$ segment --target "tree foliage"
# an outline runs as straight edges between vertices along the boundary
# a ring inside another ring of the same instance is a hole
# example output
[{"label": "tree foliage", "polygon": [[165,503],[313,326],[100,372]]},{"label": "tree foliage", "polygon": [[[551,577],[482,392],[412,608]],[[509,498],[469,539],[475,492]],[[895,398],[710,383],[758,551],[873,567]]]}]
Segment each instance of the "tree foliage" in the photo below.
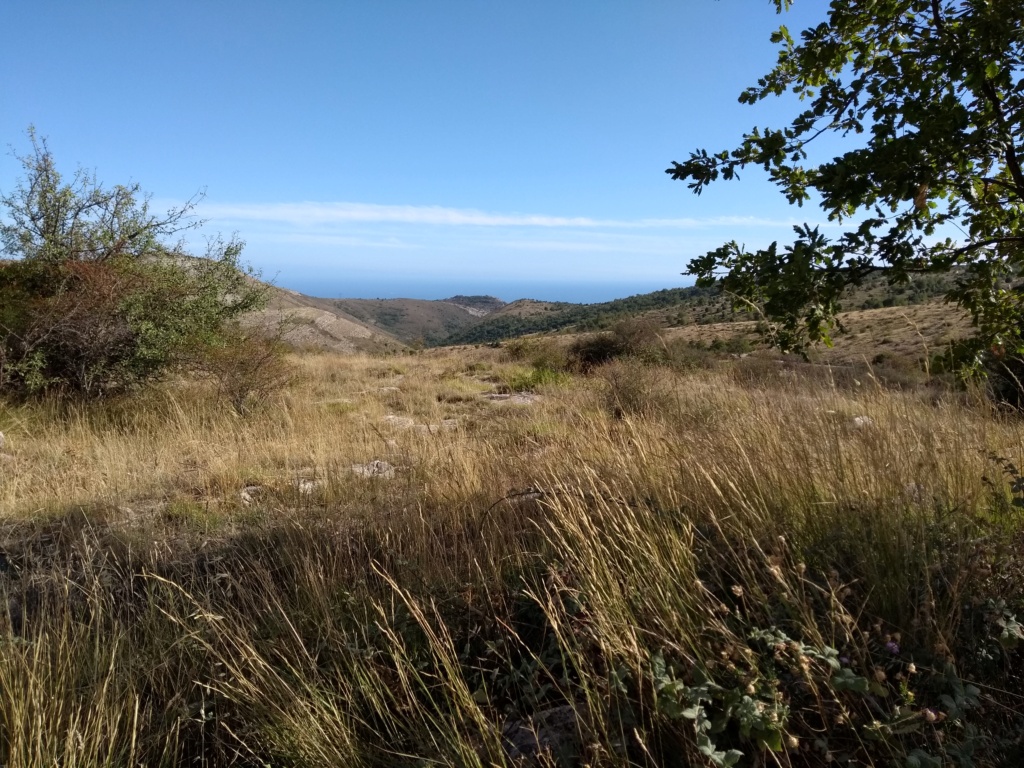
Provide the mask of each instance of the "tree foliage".
[{"label": "tree foliage", "polygon": [[[697,194],[716,179],[733,179],[747,166],[762,166],[790,203],[817,202],[831,220],[846,224],[843,235],[829,239],[811,225],[797,226],[794,242],[750,251],[734,241],[691,261],[687,268],[703,286],[720,283],[740,304],[756,306],[770,321],[772,340],[785,349],[800,351],[813,342],[831,343],[843,291],[878,273],[896,285],[928,272],[952,272],[955,284],[946,297],[970,312],[976,331],[966,363],[979,369],[987,359],[1017,357],[1024,353],[1024,292],[1018,280],[1024,260],[1024,175],[1021,164],[1024,119],[1024,3],[1020,0],[875,0],[855,3],[833,0],[825,21],[794,38],[784,25],[771,38],[780,47],[776,67],[739,97],[746,104],[790,92],[805,105],[786,127],[751,130],[735,150],[712,153],[700,149],[666,169],[673,179],[686,181]],[[841,136],[846,152],[823,161],[810,160],[816,138],[831,134]],[[779,13],[789,8],[790,0],[773,0]]]},{"label": "tree foliage", "polygon": [[196,201],[157,216],[137,184],[104,188],[93,174],[79,169],[69,183],[64,181],[44,140],[29,131],[33,152],[19,158],[25,174],[12,192],[0,195],[0,248],[8,260],[0,262],[0,392],[32,394],[54,390],[91,398],[134,387],[218,345],[227,322],[261,305],[266,291],[238,266],[242,242],[211,238],[203,258],[196,258],[170,239],[197,224],[191,215]]}]

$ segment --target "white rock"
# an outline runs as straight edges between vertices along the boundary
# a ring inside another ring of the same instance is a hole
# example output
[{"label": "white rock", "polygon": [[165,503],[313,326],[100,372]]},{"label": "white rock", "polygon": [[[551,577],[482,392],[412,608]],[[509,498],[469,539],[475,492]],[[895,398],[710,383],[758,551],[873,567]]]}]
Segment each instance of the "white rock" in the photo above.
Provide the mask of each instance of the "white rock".
[{"label": "white rock", "polygon": [[510,394],[493,393],[485,395],[485,398],[494,402],[506,403],[516,405],[530,405],[537,402],[542,398],[538,395],[527,393],[520,393]]},{"label": "white rock", "polygon": [[417,424],[412,427],[415,431],[430,434],[457,429],[458,425],[457,419],[445,419],[439,424]]},{"label": "white rock", "polygon": [[864,416],[855,416],[850,422],[852,427],[859,430],[867,429],[874,426],[874,422],[870,417]]},{"label": "white rock", "polygon": [[912,482],[904,485],[904,494],[907,499],[916,503],[920,503],[925,499],[926,493],[924,486],[919,483]]},{"label": "white rock", "polygon": [[296,482],[296,486],[300,494],[305,495],[311,495],[322,486],[322,481],[311,479],[301,479]]},{"label": "white rock", "polygon": [[415,426],[415,420],[409,417],[397,416],[398,415],[388,415],[383,418],[384,422],[398,429],[407,429]]},{"label": "white rock", "polygon": [[255,502],[264,495],[265,490],[262,486],[256,485],[249,485],[240,490],[239,495],[241,501],[244,506],[249,506]]},{"label": "white rock", "polygon": [[0,434],[0,449],[3,449],[5,445],[6,440],[3,433],[1,431]]},{"label": "white rock", "polygon": [[369,478],[394,479],[396,472],[396,468],[388,462],[380,460],[374,460],[365,464],[355,464],[351,466],[351,471],[362,477]]},{"label": "white rock", "polygon": [[564,705],[537,713],[529,720],[518,720],[506,723],[502,729],[502,744],[509,759],[519,765],[541,765],[540,758],[545,752],[555,756],[571,756],[580,752],[584,742],[584,735],[588,730],[586,713],[579,711],[572,705]]}]

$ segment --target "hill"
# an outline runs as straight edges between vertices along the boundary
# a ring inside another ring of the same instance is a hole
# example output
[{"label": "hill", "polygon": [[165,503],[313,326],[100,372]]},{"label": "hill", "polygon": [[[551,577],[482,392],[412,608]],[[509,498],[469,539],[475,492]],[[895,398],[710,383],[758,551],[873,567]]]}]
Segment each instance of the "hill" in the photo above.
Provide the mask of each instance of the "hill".
[{"label": "hill", "polygon": [[334,309],[372,328],[378,329],[406,343],[422,343],[432,346],[443,344],[451,337],[458,336],[471,326],[505,306],[501,300],[490,296],[468,296],[459,295],[441,300],[401,299],[344,299],[328,300]]},{"label": "hill", "polygon": [[316,349],[333,352],[350,353],[356,352],[375,353],[401,350],[405,346],[394,335],[370,325],[338,308],[332,300],[310,297],[294,291],[270,285],[270,300],[267,307],[251,315],[247,322],[264,327],[274,332],[283,327],[282,339],[289,345],[301,349]]},{"label": "hill", "polygon": [[[334,299],[310,297],[290,290],[272,287],[272,305],[258,314],[259,322],[273,328],[286,319],[291,325],[284,338],[297,347],[311,347],[340,352],[384,352],[410,345],[435,347],[490,343],[538,333],[582,333],[603,330],[624,319],[641,317],[667,328],[718,325],[756,321],[754,314],[734,311],[728,297],[716,288],[671,288],[595,304],[581,304],[523,299],[508,303],[492,296],[455,295],[441,300],[403,299]],[[953,278],[948,275],[926,275],[902,286],[889,286],[879,277],[868,279],[843,302],[846,312],[917,306],[936,301],[948,291]],[[695,329],[696,336],[708,335]]]},{"label": "hill", "polygon": [[[663,326],[675,327],[755,320],[754,314],[733,311],[729,298],[716,288],[685,287],[662,290],[601,303],[589,304],[554,303],[522,300],[506,305],[498,311],[449,335],[435,343],[443,345],[490,343],[529,334],[560,332],[581,332],[601,330],[624,318],[643,316]],[[927,274],[906,285],[890,287],[880,278],[869,279],[859,288],[852,292],[845,303],[847,311],[916,305],[932,301],[944,295],[949,288],[951,277]]]}]

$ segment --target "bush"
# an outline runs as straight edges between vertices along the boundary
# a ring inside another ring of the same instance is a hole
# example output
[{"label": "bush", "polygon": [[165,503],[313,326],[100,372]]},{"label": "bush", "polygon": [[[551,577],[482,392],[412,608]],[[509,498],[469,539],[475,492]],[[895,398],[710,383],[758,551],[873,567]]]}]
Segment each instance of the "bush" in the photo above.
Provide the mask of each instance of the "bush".
[{"label": "bush", "polygon": [[605,405],[609,412],[617,418],[627,417],[662,418],[678,410],[678,401],[670,385],[671,379],[665,375],[664,369],[647,365],[636,359],[614,361],[600,368],[597,374],[605,384]]},{"label": "bush", "polygon": [[564,384],[571,378],[567,373],[546,368],[539,368],[535,367],[530,369],[516,368],[503,372],[500,377],[500,387],[504,392],[515,393],[532,391],[540,387],[551,386],[559,386]]},{"label": "bush", "polygon": [[618,322],[607,332],[581,338],[574,342],[569,349],[569,359],[571,366],[582,372],[588,372],[599,366],[621,357],[633,357],[652,362],[664,359],[665,349],[658,332],[658,326],[650,320],[639,318],[628,318]]},{"label": "bush", "polygon": [[230,320],[261,305],[266,289],[239,268],[240,241],[212,239],[204,258],[196,258],[166,239],[194,225],[190,216],[195,200],[161,218],[150,213],[148,201],[136,185],[104,189],[91,175],[79,170],[70,184],[64,183],[46,144],[29,131],[34,153],[19,158],[26,174],[12,194],[0,195],[5,215],[0,226],[0,248],[12,261],[0,262],[0,393],[31,395],[50,392],[92,398],[133,388],[226,343],[223,329]]},{"label": "bush", "polygon": [[591,371],[596,367],[612,361],[623,354],[623,347],[620,340],[611,333],[602,333],[577,339],[569,348],[569,356],[572,366],[579,371],[586,373]]},{"label": "bush", "polygon": [[224,330],[222,342],[206,349],[196,363],[196,369],[214,382],[218,397],[228,403],[237,414],[244,415],[263,405],[294,378],[295,372],[285,359],[286,348],[279,338],[268,338],[256,330],[243,328],[234,322]]}]

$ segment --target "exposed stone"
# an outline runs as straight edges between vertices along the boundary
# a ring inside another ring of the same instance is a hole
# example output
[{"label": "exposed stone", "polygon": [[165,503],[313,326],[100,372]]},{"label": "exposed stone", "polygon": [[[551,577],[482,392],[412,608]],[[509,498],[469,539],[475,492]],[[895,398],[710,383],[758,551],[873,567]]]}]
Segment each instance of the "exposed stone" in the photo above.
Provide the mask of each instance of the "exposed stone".
[{"label": "exposed stone", "polygon": [[394,479],[396,472],[396,468],[388,462],[380,460],[374,460],[365,464],[355,464],[351,466],[351,471],[362,477],[369,478]]},{"label": "exposed stone", "polygon": [[411,428],[416,431],[427,434],[432,434],[443,431],[455,430],[458,426],[458,419],[445,419],[439,424],[417,424]]},{"label": "exposed stone", "polygon": [[241,501],[244,506],[249,506],[256,502],[265,495],[266,490],[263,486],[257,485],[248,485],[241,489],[239,496]]},{"label": "exposed stone", "polygon": [[440,424],[416,424],[415,420],[409,417],[393,415],[388,415],[383,418],[384,422],[397,429],[410,429],[418,432],[427,433],[433,433],[441,431],[453,430],[458,427],[458,419],[443,419]]},{"label": "exposed stone", "polygon": [[383,422],[390,425],[395,428],[400,429],[408,429],[415,426],[415,420],[409,417],[400,416],[389,414],[382,419]]},{"label": "exposed stone", "polygon": [[541,396],[530,393],[516,393],[512,394],[498,393],[490,393],[483,396],[493,402],[517,405],[530,405],[539,401]]},{"label": "exposed stone", "polygon": [[516,764],[533,766],[548,765],[549,761],[541,762],[541,755],[548,754],[557,765],[578,765],[583,743],[583,725],[580,714],[573,705],[564,705],[537,713],[529,720],[510,721],[502,728],[502,742],[508,758]]},{"label": "exposed stone", "polygon": [[0,434],[0,449],[3,449],[5,445],[6,439],[3,433],[1,431]]},{"label": "exposed stone", "polygon": [[322,480],[308,479],[303,478],[296,481],[295,484],[300,494],[305,495],[311,495],[323,485]]},{"label": "exposed stone", "polygon": [[864,416],[856,416],[850,421],[851,425],[854,429],[863,430],[874,426],[874,422],[870,417]]},{"label": "exposed stone", "polygon": [[907,500],[916,503],[921,503],[925,499],[927,491],[923,485],[912,481],[904,486],[904,495]]}]

